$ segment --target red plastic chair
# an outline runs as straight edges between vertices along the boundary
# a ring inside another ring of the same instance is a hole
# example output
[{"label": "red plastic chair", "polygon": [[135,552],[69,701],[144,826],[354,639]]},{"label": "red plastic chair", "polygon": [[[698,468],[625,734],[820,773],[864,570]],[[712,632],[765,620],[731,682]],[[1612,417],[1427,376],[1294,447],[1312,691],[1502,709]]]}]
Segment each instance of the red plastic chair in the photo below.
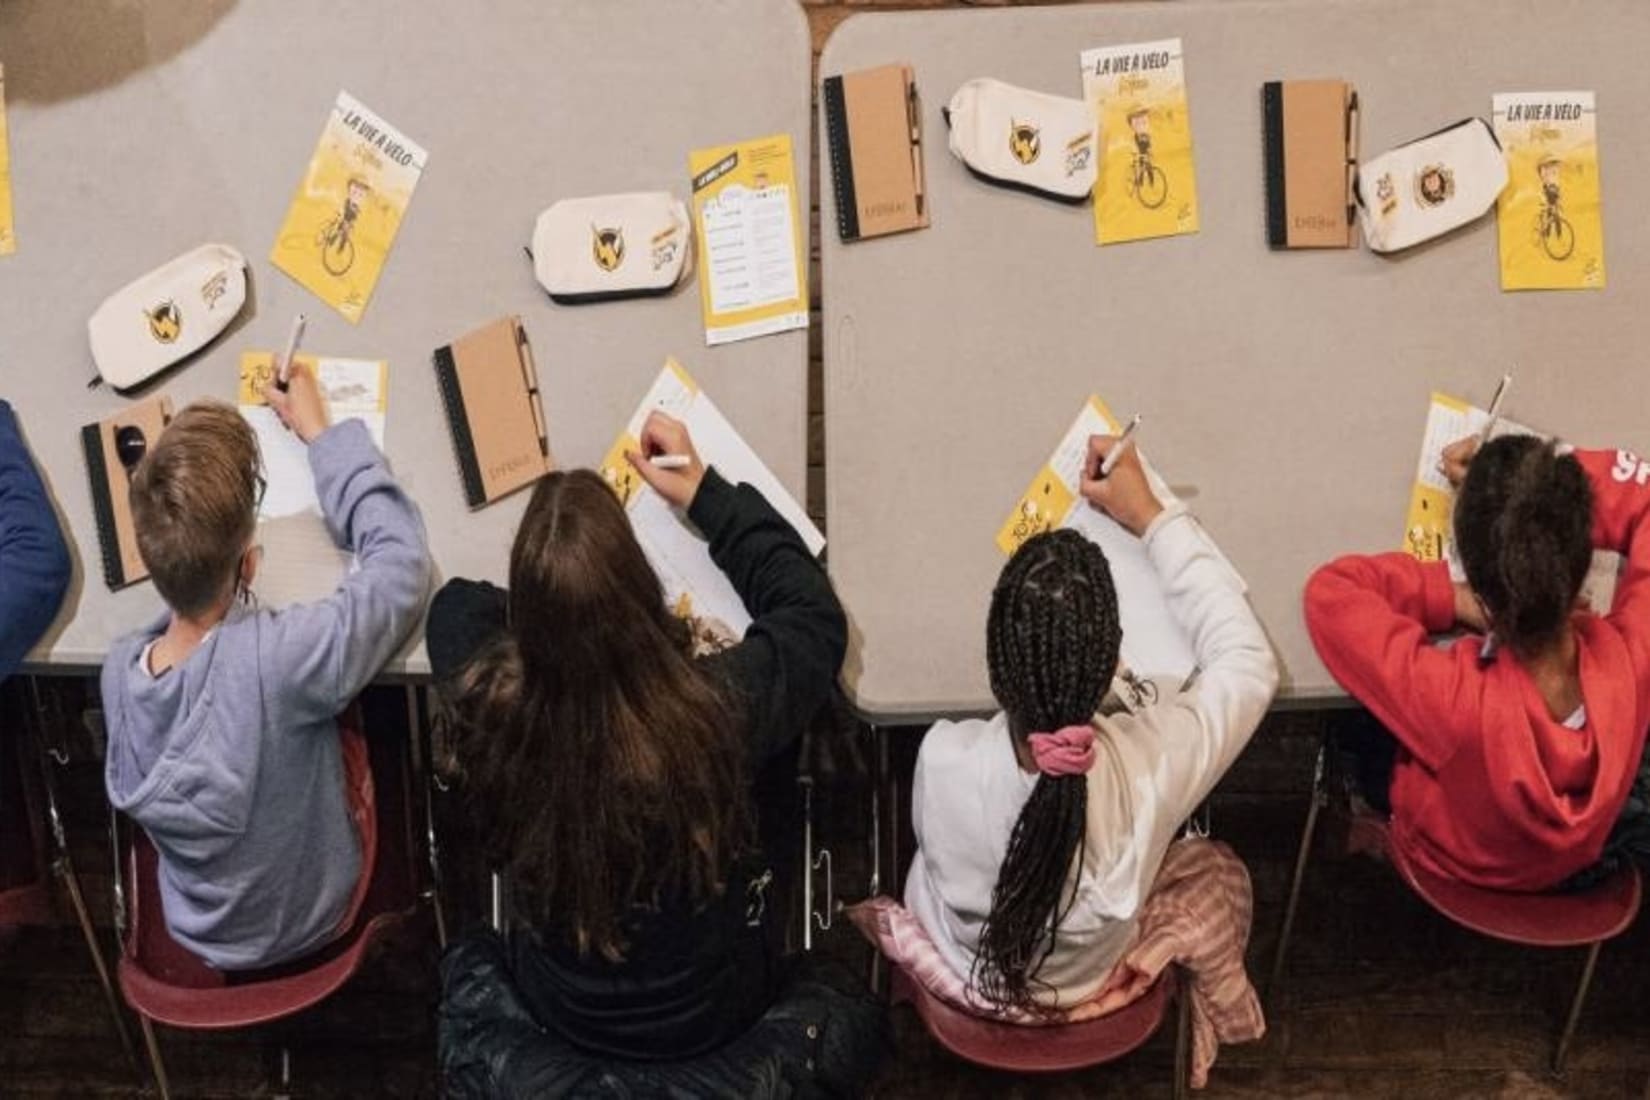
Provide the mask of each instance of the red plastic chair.
[{"label": "red plastic chair", "polygon": [[119,984],[128,1004],[138,1013],[154,1075],[163,1100],[171,1095],[153,1026],[154,1022],[190,1029],[229,1029],[263,1024],[311,1008],[341,987],[360,969],[370,951],[416,913],[421,901],[412,833],[412,799],[405,744],[379,744],[369,741],[378,828],[378,847],[365,897],[350,931],[315,954],[280,966],[253,971],[223,972],[210,967],[169,936],[163,917],[159,894],[157,853],[141,829],[125,830],[131,837],[119,859],[127,874],[123,952],[118,969]]},{"label": "red plastic chair", "polygon": [[1589,948],[1578,986],[1574,994],[1553,1059],[1554,1073],[1561,1073],[1573,1038],[1603,943],[1628,929],[1640,909],[1642,885],[1639,869],[1630,863],[1593,888],[1581,891],[1528,894],[1489,890],[1446,879],[1414,864],[1399,845],[1387,846],[1394,868],[1407,885],[1433,908],[1456,923],[1482,935],[1526,946],[1555,948],[1585,946]]},{"label": "red plastic chair", "polygon": [[[1638,869],[1630,864],[1590,890],[1531,894],[1487,890],[1444,878],[1416,866],[1398,846],[1389,843],[1387,822],[1362,815],[1353,821],[1350,839],[1358,850],[1375,851],[1390,859],[1397,874],[1413,892],[1448,919],[1479,934],[1521,945],[1552,948],[1587,946],[1589,950],[1556,1047],[1552,1063],[1555,1074],[1563,1070],[1603,943],[1630,927],[1640,907],[1642,884]],[[1327,806],[1337,782],[1330,774],[1330,746],[1327,740],[1319,748],[1313,777],[1312,798],[1302,833],[1267,992],[1273,998],[1281,990],[1285,960],[1320,813]]]},{"label": "red plastic chair", "polygon": [[1180,996],[1177,972],[1169,969],[1141,998],[1109,1015],[1075,1024],[1052,1026],[1031,1026],[1000,1022],[971,1015],[932,995],[899,966],[891,966],[890,992],[893,1003],[911,1003],[930,1035],[954,1055],[980,1066],[1017,1073],[1051,1073],[1082,1069],[1113,1061],[1141,1047],[1162,1026],[1171,1003],[1178,1000],[1174,1093],[1177,1100],[1185,1095],[1189,1059],[1190,1023],[1187,998]]}]

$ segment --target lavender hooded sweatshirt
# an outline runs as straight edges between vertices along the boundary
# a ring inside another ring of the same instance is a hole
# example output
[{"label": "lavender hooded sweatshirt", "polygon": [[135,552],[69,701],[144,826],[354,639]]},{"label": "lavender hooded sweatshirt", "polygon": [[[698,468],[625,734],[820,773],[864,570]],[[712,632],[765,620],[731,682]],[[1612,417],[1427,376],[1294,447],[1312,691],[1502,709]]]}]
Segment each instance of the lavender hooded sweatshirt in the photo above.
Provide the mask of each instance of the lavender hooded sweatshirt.
[{"label": "lavender hooded sweatshirt", "polygon": [[301,956],[330,940],[343,919],[361,869],[360,843],[348,814],[336,717],[369,682],[418,622],[426,599],[430,571],[421,517],[393,479],[360,420],[345,420],[318,436],[308,448],[318,496],[333,539],[355,552],[359,565],[326,600],[275,611],[234,606],[225,620],[181,663],[154,677],[140,662],[143,648],[166,629],[168,615],[114,645],[102,669],[102,692],[109,734],[105,784],[112,804],[142,825],[159,851],[160,891],[167,927],[178,942],[221,970],[263,967]]}]

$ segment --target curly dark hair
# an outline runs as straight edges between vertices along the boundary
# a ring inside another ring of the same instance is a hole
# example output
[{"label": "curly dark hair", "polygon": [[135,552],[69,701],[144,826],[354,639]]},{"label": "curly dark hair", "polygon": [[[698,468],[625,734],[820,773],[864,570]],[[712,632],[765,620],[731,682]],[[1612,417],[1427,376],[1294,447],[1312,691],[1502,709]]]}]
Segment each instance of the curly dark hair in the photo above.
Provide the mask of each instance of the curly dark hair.
[{"label": "curly dark hair", "polygon": [[[1086,723],[1096,714],[1115,673],[1122,634],[1111,571],[1102,550],[1076,532],[1061,529],[1029,538],[1005,566],[993,593],[986,632],[991,691],[1007,714],[1014,738]],[[1078,882],[1073,863],[1080,863],[1086,835],[1087,776],[1039,777],[1014,826],[981,935],[971,981],[985,998],[1001,1006],[1033,1008],[1032,986],[1038,969],[1054,950],[1059,924],[1075,900]],[[1062,902],[1069,879],[1071,893]]]},{"label": "curly dark hair", "polygon": [[1538,652],[1560,635],[1585,582],[1591,560],[1592,490],[1584,470],[1573,455],[1557,453],[1552,444],[1530,436],[1512,435],[1486,442],[1472,459],[1456,499],[1454,514],[1455,539],[1469,585],[1483,602],[1497,637],[1519,655]]}]

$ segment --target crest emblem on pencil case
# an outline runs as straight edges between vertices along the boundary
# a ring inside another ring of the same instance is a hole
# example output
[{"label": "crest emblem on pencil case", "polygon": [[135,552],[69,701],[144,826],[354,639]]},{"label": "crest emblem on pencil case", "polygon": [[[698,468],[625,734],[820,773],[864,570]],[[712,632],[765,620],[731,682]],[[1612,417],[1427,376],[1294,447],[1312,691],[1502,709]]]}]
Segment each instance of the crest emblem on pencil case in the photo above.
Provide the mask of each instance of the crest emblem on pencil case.
[{"label": "crest emblem on pencil case", "polygon": [[1017,161],[1028,165],[1036,161],[1040,153],[1040,137],[1038,128],[1030,124],[1016,121],[1011,124],[1010,141],[1010,151]]},{"label": "crest emblem on pencil case", "polygon": [[181,312],[173,300],[168,299],[145,311],[151,336],[158,342],[166,344],[175,343],[181,332],[183,321]]},{"label": "crest emblem on pencil case", "polygon": [[1418,202],[1425,206],[1432,207],[1440,205],[1453,196],[1455,188],[1453,171],[1441,164],[1433,164],[1423,167],[1416,177],[1416,193]]},{"label": "crest emblem on pencil case", "polygon": [[625,253],[625,248],[622,227],[600,228],[592,226],[593,241],[592,246],[593,256],[596,263],[603,271],[612,272],[622,264]]}]

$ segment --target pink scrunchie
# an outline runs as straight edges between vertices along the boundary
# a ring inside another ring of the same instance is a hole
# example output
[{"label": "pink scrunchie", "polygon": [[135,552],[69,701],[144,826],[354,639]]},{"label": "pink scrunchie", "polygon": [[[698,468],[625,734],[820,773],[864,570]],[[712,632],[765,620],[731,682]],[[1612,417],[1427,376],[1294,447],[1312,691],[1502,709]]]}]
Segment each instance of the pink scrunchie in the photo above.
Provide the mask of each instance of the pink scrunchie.
[{"label": "pink scrunchie", "polygon": [[1077,775],[1087,773],[1095,763],[1094,732],[1088,725],[1072,725],[1051,733],[1032,733],[1028,735],[1028,742],[1037,768],[1043,775],[1056,776]]}]

